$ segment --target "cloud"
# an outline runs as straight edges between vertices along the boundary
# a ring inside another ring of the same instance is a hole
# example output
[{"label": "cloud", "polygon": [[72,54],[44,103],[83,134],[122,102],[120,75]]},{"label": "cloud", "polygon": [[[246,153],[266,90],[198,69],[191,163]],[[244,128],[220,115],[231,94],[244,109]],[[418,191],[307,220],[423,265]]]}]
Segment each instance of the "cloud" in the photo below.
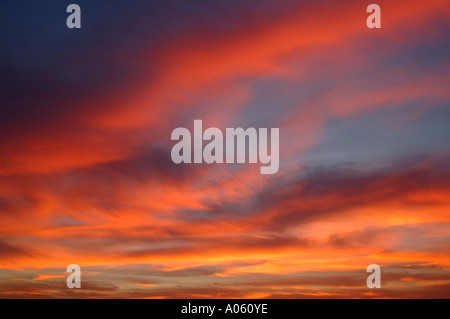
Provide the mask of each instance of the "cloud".
[{"label": "cloud", "polygon": [[[449,63],[447,54],[449,5],[446,1],[382,1],[383,29],[369,31],[365,26],[365,4],[355,0],[337,4],[327,1],[233,1],[126,3],[83,3],[83,28],[75,33],[60,27],[64,4],[51,2],[36,6],[19,1],[6,5],[8,12],[1,63],[0,173],[0,298],[18,297],[95,298],[276,297],[448,297],[449,150],[446,146]],[[179,126],[192,128],[193,119],[203,119],[205,127],[280,127],[281,136],[281,167],[275,176],[260,176],[258,165],[175,165],[170,158],[170,131]],[[82,291],[65,290],[65,267],[71,263],[80,263],[85,277]],[[385,291],[367,291],[365,267],[373,262],[382,265]]]}]

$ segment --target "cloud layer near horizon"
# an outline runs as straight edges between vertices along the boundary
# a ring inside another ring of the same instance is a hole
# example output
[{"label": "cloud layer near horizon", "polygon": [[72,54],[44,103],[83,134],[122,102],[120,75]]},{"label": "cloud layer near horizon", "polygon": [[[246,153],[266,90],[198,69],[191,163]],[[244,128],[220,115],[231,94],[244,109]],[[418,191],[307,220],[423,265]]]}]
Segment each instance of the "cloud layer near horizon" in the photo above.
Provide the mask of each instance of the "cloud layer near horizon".
[{"label": "cloud layer near horizon", "polygon": [[[65,1],[1,3],[2,21],[9,30],[1,35],[0,200],[0,298],[21,297],[95,297],[182,298],[187,297],[272,298],[371,297],[448,298],[450,279],[450,173],[449,169],[450,75],[450,7],[447,1],[378,1],[382,9],[382,30],[369,30],[365,25],[365,5],[359,1],[252,1],[174,1],[160,2],[78,1],[82,9],[82,30],[65,29]],[[194,119],[202,119],[205,127],[280,127],[280,171],[275,175],[259,175],[259,165],[175,165],[170,159],[172,129],[182,126],[192,128]],[[66,266],[75,263],[83,268],[83,290],[65,289]],[[382,289],[366,289],[366,266],[375,263],[383,267]]]}]

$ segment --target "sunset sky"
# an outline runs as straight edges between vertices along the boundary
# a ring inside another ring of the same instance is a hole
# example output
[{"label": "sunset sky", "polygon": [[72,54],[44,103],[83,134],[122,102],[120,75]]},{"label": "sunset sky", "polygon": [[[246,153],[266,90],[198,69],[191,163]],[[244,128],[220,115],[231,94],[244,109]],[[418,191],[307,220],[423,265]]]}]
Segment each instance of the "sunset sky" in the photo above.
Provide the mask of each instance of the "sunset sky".
[{"label": "sunset sky", "polygon": [[[378,0],[374,1],[284,0],[56,1],[4,0],[0,4],[0,298],[450,298],[450,0]],[[280,169],[275,175],[260,175],[260,164],[173,164],[171,132],[178,127],[192,128],[195,119],[203,120],[203,127],[232,128],[280,128]],[[66,28],[66,7],[73,2],[81,7],[81,29]],[[78,264],[82,269],[81,289],[68,289],[66,283],[68,264]],[[371,3],[380,4],[382,29],[368,29],[366,7]],[[368,264],[381,265],[381,289],[369,289],[366,285]]]}]

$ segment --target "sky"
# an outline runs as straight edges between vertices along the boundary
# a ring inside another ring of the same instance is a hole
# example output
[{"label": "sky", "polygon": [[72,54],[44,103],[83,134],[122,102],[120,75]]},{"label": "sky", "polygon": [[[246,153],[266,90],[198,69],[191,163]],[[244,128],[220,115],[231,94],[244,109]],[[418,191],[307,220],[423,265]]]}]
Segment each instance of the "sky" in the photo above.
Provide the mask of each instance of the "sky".
[{"label": "sky", "polygon": [[[450,2],[446,0],[376,0],[381,8],[381,29],[366,28],[368,1],[253,0],[75,1],[81,8],[81,29],[68,29],[66,7],[74,1],[5,0],[0,5],[0,298],[450,298],[450,22]],[[174,164],[171,159],[171,132],[178,127],[192,128],[195,119],[202,119],[204,127],[231,128],[280,128],[280,170],[274,175],[260,175],[260,164]],[[66,288],[67,265],[80,265],[82,289]],[[381,268],[381,289],[368,289],[366,266],[377,263]]]}]

